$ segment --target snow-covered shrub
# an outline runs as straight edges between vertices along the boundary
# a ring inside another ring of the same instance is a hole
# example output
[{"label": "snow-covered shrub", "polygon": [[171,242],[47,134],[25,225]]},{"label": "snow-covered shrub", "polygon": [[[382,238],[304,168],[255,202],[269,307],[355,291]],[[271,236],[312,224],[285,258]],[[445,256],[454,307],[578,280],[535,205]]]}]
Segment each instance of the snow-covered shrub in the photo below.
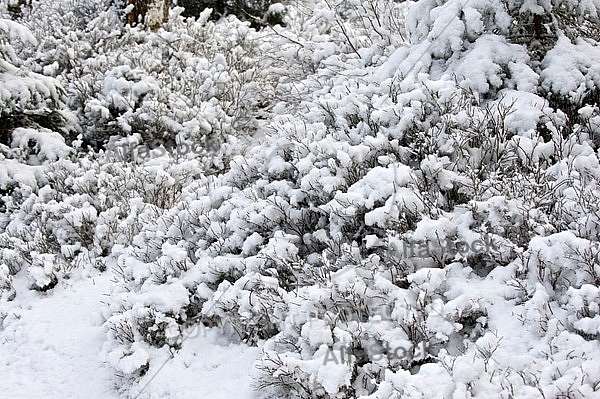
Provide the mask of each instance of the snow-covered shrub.
[{"label": "snow-covered shrub", "polygon": [[276,278],[255,273],[238,279],[233,287],[226,281],[218,286],[217,293],[204,303],[202,315],[207,319],[218,320],[224,331],[228,330],[237,338],[254,345],[260,341],[271,337],[278,332],[286,306],[284,299],[284,291],[280,287]]},{"label": "snow-covered shrub", "polygon": [[183,16],[188,17],[199,17],[207,9],[212,10],[210,20],[215,20],[232,15],[243,21],[249,21],[254,28],[259,28],[263,27],[267,24],[271,25],[280,24],[282,21],[285,8],[281,3],[277,3],[270,0],[225,0],[221,1],[209,0],[177,0],[176,5],[184,8]]},{"label": "snow-covered shrub", "polygon": [[[343,173],[319,173],[321,184],[310,185],[316,191],[339,190],[328,205],[330,235],[337,234],[349,245],[354,238],[364,257],[370,251],[397,257],[391,264],[401,264],[399,280],[411,279],[409,272],[426,266],[450,269],[473,288],[481,277],[487,282],[505,278],[497,266],[527,262],[527,270],[510,266],[515,275],[511,282],[527,303],[535,284],[542,283],[547,290],[558,290],[557,301],[568,284],[594,283],[595,257],[587,255],[589,266],[576,273],[576,265],[590,249],[584,245],[576,249],[556,248],[563,261],[539,263],[536,241],[568,227],[588,236],[595,233],[597,206],[590,200],[596,191],[596,178],[591,169],[598,157],[590,152],[592,143],[586,131],[594,122],[577,125],[560,111],[549,107],[551,99],[535,95],[540,68],[531,62],[526,50],[504,42],[501,37],[486,36],[476,30],[462,60],[459,46],[452,53],[443,49],[444,43],[452,47],[453,31],[434,43],[433,56],[442,59],[438,65],[424,57],[430,75],[406,76],[408,69],[429,43],[418,37],[420,26],[410,27],[416,45],[409,49],[416,55],[412,60],[405,49],[399,49],[374,75],[383,83],[380,89],[363,76],[358,84],[344,76],[344,93],[335,92],[335,84],[324,94],[317,93],[322,110],[305,101],[310,117],[323,121],[325,127],[292,128],[295,136],[309,132],[311,144],[299,141],[297,148],[312,148],[325,128],[333,147],[343,141],[364,144],[370,136],[390,140],[387,159],[379,155],[380,166],[371,165],[351,185],[344,185]],[[402,300],[394,306],[393,314],[402,314],[406,302],[413,313],[400,325],[413,321],[410,337],[431,341],[435,361],[447,362],[446,352],[458,364],[463,362],[483,373],[491,373],[501,338],[489,332],[498,322],[483,291],[461,297],[449,271],[444,286],[453,286],[452,293],[444,292],[439,301],[411,303],[403,297],[410,288],[394,290]],[[299,342],[301,327],[283,331],[266,344],[269,351],[257,366],[261,371],[260,388],[279,387],[300,397],[346,397],[349,388],[374,397],[393,397],[391,386],[400,391],[411,366],[386,366],[387,372],[369,375],[374,385],[363,384],[349,365],[344,371],[315,365],[314,358],[326,356],[324,349],[307,351]],[[498,250],[465,257],[442,253],[426,259],[402,259],[398,256],[403,240],[439,243],[449,240],[472,241],[489,234]],[[486,68],[473,68],[475,59],[487,62],[497,56],[498,67],[489,65],[493,71],[501,71],[503,63],[514,70],[500,78],[496,72],[485,77],[477,75]],[[511,376],[496,386],[513,385],[523,366],[506,362],[499,366]],[[442,397],[463,388],[450,381],[463,378],[452,371],[437,392]],[[443,368],[435,365],[412,370],[417,382],[429,372],[444,375]],[[421,2],[413,8],[415,22],[428,23],[420,7],[440,4]],[[460,355],[460,351],[476,351],[480,359],[474,362]],[[464,62],[456,84],[440,72],[456,72]],[[294,160],[285,159],[294,178],[301,171]],[[329,170],[344,157],[339,151],[330,155]],[[374,104],[366,94],[378,89],[385,94]],[[421,380],[417,390],[427,396],[433,394]],[[540,309],[547,323],[557,317]],[[475,378],[466,386],[472,395],[476,390]],[[510,17],[498,11],[498,18],[505,17],[506,29],[510,27]],[[414,295],[430,294],[430,288],[421,287]],[[439,33],[448,22],[438,17]],[[334,298],[327,287],[320,298]],[[570,194],[582,201],[577,205],[567,199]],[[335,348],[340,346],[334,337],[326,343]],[[585,176],[589,188],[584,189],[579,175]],[[580,385],[581,392],[591,389],[586,381]],[[553,340],[561,334],[553,332],[547,338]],[[492,388],[477,385],[480,393]],[[524,390],[536,383],[526,380]],[[435,28],[426,28],[421,35],[429,34]],[[480,53],[494,48],[495,55]],[[580,217],[566,215],[581,210]],[[533,313],[522,321],[533,322]],[[581,114],[593,115],[589,107]],[[488,390],[493,397],[501,391]],[[285,171],[283,162],[276,170]],[[327,248],[335,248],[331,239]],[[548,248],[538,253],[552,253]]]},{"label": "snow-covered shrub", "polygon": [[[597,340],[600,336],[600,323],[599,308],[600,300],[598,284],[596,280],[595,284],[585,284],[578,288],[569,287],[568,292],[569,297],[568,302],[569,309],[569,321],[575,331],[587,340]],[[597,257],[597,248],[595,248],[596,255]]]},{"label": "snow-covered shrub", "polygon": [[[33,32],[37,32],[39,39],[39,45],[37,51],[31,53],[30,58],[27,62],[32,68],[61,80],[65,88],[71,85],[82,84],[97,76],[86,76],[91,70],[83,71],[82,66],[90,58],[113,51],[119,47],[123,28],[120,10],[110,6],[110,2],[103,0],[89,0],[83,1],[63,0],[36,2],[36,7],[24,16],[24,20]],[[73,89],[69,89],[70,110],[77,111],[77,106],[73,106]]]},{"label": "snow-covered shrub", "polygon": [[[46,290],[56,284],[55,268],[60,267],[60,257],[55,261],[59,247],[52,244],[56,239],[55,232],[46,231],[49,215],[32,208],[32,197],[44,196],[48,194],[47,200],[53,196],[49,192],[39,191],[48,181],[44,173],[51,163],[68,157],[73,150],[65,144],[64,137],[57,133],[45,129],[15,128],[12,133],[11,147],[1,145],[0,163],[3,167],[0,176],[0,200],[5,214],[0,221],[0,255],[6,272],[12,275],[31,264],[34,287]],[[49,213],[67,211],[49,207]],[[57,225],[49,228],[61,230]],[[41,256],[33,255],[34,252]]]},{"label": "snow-covered shrub", "polygon": [[16,128],[12,134],[12,141],[11,146],[16,156],[25,163],[29,165],[40,165],[44,163],[52,162],[66,158],[70,155],[73,149],[69,147],[65,144],[65,138],[58,133],[50,131],[46,129],[34,129]]},{"label": "snow-covered shrub", "polygon": [[[577,38],[556,20],[537,45],[520,39],[515,31],[522,22],[530,36],[549,21],[542,11],[573,12],[583,25],[597,17],[589,2],[576,10],[566,3],[497,2],[421,1],[409,4],[381,1],[286,5],[285,25],[257,32],[232,17],[211,23],[205,11],[196,22],[176,15],[157,33],[118,25],[118,13],[108,7],[74,35],[56,34],[59,50],[80,43],[81,55],[71,66],[59,53],[33,54],[28,61],[70,82],[71,103],[88,140],[108,143],[106,153],[79,152],[80,159],[58,161],[44,174],[30,175],[38,191],[19,186],[5,203],[9,215],[0,215],[0,285],[10,300],[18,279],[25,277],[33,288],[44,291],[88,266],[110,269],[116,280],[104,310],[107,340],[101,353],[124,381],[123,391],[150,381],[161,360],[183,348],[188,334],[199,324],[217,324],[226,337],[263,347],[265,355],[254,364],[261,397],[339,398],[450,397],[594,397],[598,389],[598,249],[600,229],[597,79],[598,43],[589,38]],[[29,153],[27,138],[40,137],[22,129],[11,151],[32,163],[54,159],[45,152]],[[179,154],[172,147],[199,143],[207,151]],[[403,26],[405,7],[410,7],[407,26]],[[561,51],[571,55],[561,64]],[[139,155],[152,148],[153,156]]]},{"label": "snow-covered shrub", "polygon": [[[21,23],[6,19],[0,17],[0,196],[0,202],[3,212],[10,212],[18,208],[28,195],[45,184],[42,175],[43,165],[68,156],[72,150],[65,144],[66,125],[69,114],[63,108],[65,101],[65,91],[57,80],[46,74],[39,73],[26,62],[27,54],[36,49],[38,42],[33,32]],[[12,258],[9,262],[9,270],[11,274],[20,268]],[[9,220],[7,216],[0,223],[3,232]]]},{"label": "snow-covered shrub", "polygon": [[[15,193],[5,202],[11,217],[2,221],[0,239],[0,257],[12,276],[25,269],[33,278],[33,287],[45,290],[58,283],[61,278],[80,273],[91,266],[104,271],[107,262],[112,261],[114,247],[129,245],[145,224],[179,201],[183,186],[187,187],[201,168],[198,162],[191,161],[177,164],[171,159],[154,160],[140,165],[83,158],[76,161],[62,160],[46,167],[33,182],[38,191],[16,191],[23,194],[19,201]],[[48,155],[55,151],[62,151],[62,146],[47,148],[42,140],[40,153]],[[163,259],[165,266],[169,264],[169,260]],[[29,135],[37,132],[24,130]]]},{"label": "snow-covered shrub", "polygon": [[[269,110],[274,81],[266,69],[259,68],[256,59],[259,49],[255,43],[263,36],[235,18],[230,18],[216,23],[207,21],[209,13],[205,12],[198,20],[185,20],[176,14],[158,33],[122,25],[119,19],[119,10],[92,2],[98,12],[96,18],[86,21],[71,13],[66,25],[72,24],[72,31],[59,31],[44,42],[44,46],[52,46],[53,50],[40,54],[41,61],[68,83],[69,104],[77,113],[83,132],[84,142],[98,148],[107,143],[110,136],[117,135],[123,136],[139,133],[146,143],[171,143],[185,139],[199,143],[208,151],[217,150],[233,135],[243,135],[253,132],[262,116],[261,109]],[[54,18],[64,6],[58,0],[54,8],[43,10]]]},{"label": "snow-covered shrub", "polygon": [[60,110],[64,100],[64,90],[55,79],[31,71],[23,65],[23,59],[16,54],[21,53],[26,46],[36,46],[38,42],[33,33],[20,23],[7,19],[0,19],[0,132],[0,144],[8,144],[11,130],[18,127],[43,127],[55,130],[61,129],[64,122]]},{"label": "snow-covered shrub", "polygon": [[[148,32],[140,28],[127,26],[123,20],[123,10],[116,4],[102,0],[87,0],[76,5],[70,0],[53,0],[39,4],[23,16],[23,20],[36,33],[52,31],[53,35],[42,35],[38,49],[27,52],[26,64],[31,70],[56,77],[67,90],[69,108],[74,111],[86,147],[101,148],[112,135],[124,136],[139,133],[147,144],[153,147],[160,143],[171,146],[176,142],[188,140],[210,152],[218,150],[235,136],[251,134],[267,114],[273,100],[275,78],[268,68],[259,68],[257,58],[261,50],[256,44],[265,38],[265,33],[258,33],[232,16],[217,23],[207,21],[210,13],[205,11],[198,20],[186,20],[175,12],[160,32]],[[69,143],[76,138],[69,136]]]},{"label": "snow-covered shrub", "polygon": [[83,196],[77,197],[68,197],[61,201],[61,195],[47,185],[39,190],[39,194],[31,194],[20,206],[18,210],[13,210],[12,220],[3,228],[1,248],[3,262],[9,264],[13,275],[23,269],[28,269],[33,279],[34,287],[45,290],[57,284],[57,274],[65,275],[70,273],[73,266],[84,260],[89,260],[93,240],[95,223],[97,216],[97,212]]},{"label": "snow-covered shrub", "polygon": [[[10,301],[10,300],[14,299],[15,293],[12,284],[12,280],[13,278],[10,272],[9,267],[5,264],[0,265],[0,302]],[[3,319],[3,315],[0,313],[0,320]]]}]

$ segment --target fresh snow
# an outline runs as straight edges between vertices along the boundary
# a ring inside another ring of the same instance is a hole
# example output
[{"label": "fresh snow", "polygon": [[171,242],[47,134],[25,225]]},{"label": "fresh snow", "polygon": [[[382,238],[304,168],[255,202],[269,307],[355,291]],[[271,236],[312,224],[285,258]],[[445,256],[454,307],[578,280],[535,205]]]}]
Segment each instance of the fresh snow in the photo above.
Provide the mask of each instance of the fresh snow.
[{"label": "fresh snow", "polygon": [[51,295],[28,292],[26,287],[19,287],[19,300],[8,309],[4,309],[9,314],[0,333],[0,374],[2,378],[2,398],[13,399],[47,398],[66,399],[72,398],[109,399],[132,397],[140,393],[139,398],[175,398],[180,399],[204,397],[217,399],[252,398],[252,391],[251,365],[260,355],[260,349],[227,342],[216,328],[211,329],[201,326],[190,332],[182,350],[172,359],[168,352],[154,361],[165,365],[140,394],[141,389],[152,375],[142,378],[129,394],[120,394],[113,370],[100,357],[104,336],[101,312],[112,284],[110,274],[91,274],[87,279],[67,282],[54,289]]},{"label": "fresh snow", "polygon": [[[538,0],[298,1],[265,5],[269,18],[282,18],[283,23],[255,30],[260,20],[232,15],[216,20],[207,9],[196,19],[183,19],[183,9],[175,6],[159,29],[123,23],[133,6],[105,0],[36,0],[18,10],[22,1],[0,0],[0,398],[136,398],[359,399],[436,398],[600,399],[600,0]],[[151,25],[156,23],[163,0],[152,0]]]},{"label": "fresh snow", "polygon": [[117,393],[111,389],[113,371],[99,360],[103,337],[102,326],[97,323],[100,306],[110,288],[109,275],[96,275],[82,281],[68,283],[55,289],[51,295],[22,292],[19,290],[19,301],[8,310],[9,314],[0,333],[0,372],[3,380],[2,397],[9,399],[42,397],[49,398],[101,398],[105,399],[118,398]]}]

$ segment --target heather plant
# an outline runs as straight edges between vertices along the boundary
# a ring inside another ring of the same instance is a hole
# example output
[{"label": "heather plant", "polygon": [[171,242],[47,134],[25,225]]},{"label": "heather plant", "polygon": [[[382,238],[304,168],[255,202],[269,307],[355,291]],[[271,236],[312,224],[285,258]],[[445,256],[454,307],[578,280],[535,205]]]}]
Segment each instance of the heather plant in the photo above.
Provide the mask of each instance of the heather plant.
[{"label": "heather plant", "polygon": [[[27,175],[34,184],[19,186],[3,198],[8,215],[0,216],[0,300],[7,302],[18,298],[19,279],[28,278],[29,287],[50,296],[55,287],[92,266],[115,276],[101,316],[107,337],[100,356],[115,370],[123,391],[140,392],[162,368],[166,357],[177,357],[197,327],[215,326],[229,341],[262,348],[253,370],[259,397],[331,398],[462,397],[593,397],[598,389],[598,261],[598,108],[596,92],[598,45],[593,35],[598,16],[593,4],[431,1],[401,3],[376,0],[286,4],[285,23],[258,31],[232,16],[212,21],[207,10],[196,19],[184,19],[176,8],[164,26],[155,32],[119,24],[118,9],[91,2],[103,10],[74,35],[61,28],[54,39],[66,48],[82,43],[73,62],[63,62],[59,51],[32,53],[27,64],[53,73],[64,83],[81,132],[67,144],[43,140],[38,131],[20,130],[5,151],[15,163],[41,168],[42,173]],[[453,245],[483,243],[481,250],[463,250]],[[199,151],[177,152],[177,148],[201,143]],[[44,12],[54,15],[58,3],[49,2]],[[424,348],[398,356],[394,352],[402,348]],[[406,243],[418,243],[416,253],[406,250]],[[93,36],[97,45],[84,47]]]}]

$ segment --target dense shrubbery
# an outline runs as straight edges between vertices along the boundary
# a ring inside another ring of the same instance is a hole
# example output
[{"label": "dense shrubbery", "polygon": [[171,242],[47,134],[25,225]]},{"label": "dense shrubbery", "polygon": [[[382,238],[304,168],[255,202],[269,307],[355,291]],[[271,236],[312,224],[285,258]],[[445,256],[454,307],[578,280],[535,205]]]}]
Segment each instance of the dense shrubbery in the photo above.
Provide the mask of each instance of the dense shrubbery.
[{"label": "dense shrubbery", "polygon": [[65,119],[61,113],[61,109],[64,102],[64,90],[58,82],[50,77],[44,76],[28,69],[20,55],[25,52],[28,46],[36,46],[38,42],[31,32],[24,26],[9,19],[0,19],[0,81],[1,85],[0,98],[0,144],[10,145],[11,133],[15,128],[24,127],[40,127],[58,130],[62,130],[65,124]]},{"label": "dense shrubbery", "polygon": [[[239,135],[251,134],[270,106],[275,78],[258,65],[259,44],[262,35],[250,29],[246,24],[233,19],[221,24],[207,21],[209,13],[205,11],[198,21],[185,20],[176,16],[160,32],[150,33],[139,27],[131,28],[120,23],[119,10],[96,4],[89,14],[97,16],[87,22],[75,14],[65,20],[72,26],[44,40],[41,47],[54,49],[38,53],[39,62],[68,83],[69,105],[76,113],[81,126],[84,142],[97,149],[106,144],[111,136],[139,133],[145,142],[173,143],[180,140],[193,140],[204,143],[207,148],[219,148],[232,134]],[[61,23],[48,18],[41,19],[41,15],[62,10],[61,3],[51,3],[30,18],[40,31],[46,30],[50,24],[65,24],[63,14],[50,14],[61,18]],[[83,24],[85,31],[77,30]]]},{"label": "dense shrubbery", "polygon": [[[161,352],[183,348],[186,335],[199,323],[216,323],[233,339],[264,347],[264,356],[256,364],[257,384],[263,397],[333,398],[454,397],[591,397],[597,393],[600,376],[594,363],[599,353],[600,218],[598,160],[600,129],[597,93],[600,50],[589,33],[599,18],[593,7],[574,9],[562,2],[534,5],[517,1],[469,3],[460,13],[458,1],[407,4],[379,1],[287,6],[286,26],[258,32],[233,17],[211,22],[206,12],[195,22],[175,15],[156,33],[123,26],[115,31],[119,15],[99,2],[88,2],[98,15],[85,21],[72,10],[65,29],[44,39],[24,63],[62,81],[83,136],[68,143],[80,151],[74,158],[63,143],[48,147],[35,131],[19,131],[11,147],[12,161],[40,165],[43,170],[3,198],[6,213],[0,218],[0,300],[5,304],[16,296],[12,281],[25,275],[33,289],[46,290],[89,267],[112,270],[117,280],[105,310],[107,338],[103,355],[129,387],[145,383],[162,363]],[[413,347],[425,341],[429,350],[423,356],[371,357],[373,349]],[[492,240],[485,252],[448,251],[448,242],[469,242]],[[69,2],[48,2],[29,23],[39,25],[41,12],[54,22]],[[165,145],[170,153],[158,158],[139,157],[139,144]],[[437,248],[423,256],[406,256],[405,244],[414,241]],[[172,146],[202,142],[206,152],[178,154]],[[112,154],[85,152],[81,143],[109,143]],[[355,355],[345,362],[325,362],[333,349]],[[27,149],[28,138],[38,139],[38,150]]]},{"label": "dense shrubbery", "polygon": [[207,9],[212,9],[211,19],[215,20],[232,15],[243,21],[249,21],[253,27],[260,28],[269,25],[281,24],[283,21],[283,12],[282,7],[277,6],[271,7],[277,3],[270,0],[219,0],[215,1],[195,0],[177,0],[177,5],[184,8],[183,16],[190,17],[198,17]]}]

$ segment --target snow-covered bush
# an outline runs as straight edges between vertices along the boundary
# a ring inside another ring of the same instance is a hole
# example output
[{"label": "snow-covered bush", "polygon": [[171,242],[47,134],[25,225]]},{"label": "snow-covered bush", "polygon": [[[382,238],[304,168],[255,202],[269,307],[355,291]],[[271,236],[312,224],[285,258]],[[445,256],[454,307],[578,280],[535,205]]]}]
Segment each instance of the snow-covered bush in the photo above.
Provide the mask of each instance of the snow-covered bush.
[{"label": "snow-covered bush", "polygon": [[[65,91],[57,80],[46,74],[39,73],[26,62],[27,55],[36,49],[38,42],[33,32],[21,23],[7,19],[3,13],[0,18],[0,204],[3,212],[7,212],[0,222],[2,230],[8,222],[8,214],[19,207],[24,199],[32,192],[43,185],[42,166],[58,159],[67,157],[71,152],[71,148],[66,145],[63,136],[67,131],[68,112],[63,109],[65,101]],[[6,268],[11,274],[18,269],[12,254]]]},{"label": "snow-covered bush", "polygon": [[[123,390],[149,382],[166,357],[185,347],[187,336],[199,325],[216,324],[227,338],[263,347],[264,355],[256,363],[256,384],[262,397],[335,398],[594,397],[598,390],[598,307],[600,215],[599,173],[598,44],[592,36],[597,13],[592,3],[499,1],[495,2],[421,1],[408,4],[377,0],[287,4],[284,24],[258,32],[233,17],[211,22],[207,11],[196,21],[174,14],[163,29],[153,33],[119,24],[119,13],[94,1],[101,13],[87,20],[75,15],[68,23],[87,21],[83,28],[73,26],[74,35],[57,29],[56,49],[78,48],[76,60],[67,62],[60,51],[32,54],[27,62],[69,82],[70,106],[76,111],[84,140],[107,143],[107,153],[79,151],[79,159],[57,160],[47,172],[28,175],[36,184],[20,187],[4,202],[8,215],[0,215],[0,287],[4,301],[15,297],[15,279],[26,278],[31,288],[44,291],[91,266],[110,269],[116,278],[103,314],[107,337],[102,354],[124,381]],[[62,144],[51,151],[39,130],[20,130],[5,153],[32,165],[68,155]],[[205,151],[177,153],[174,147],[200,143]],[[157,145],[153,156],[139,155]]]},{"label": "snow-covered bush", "polygon": [[[401,47],[401,32],[385,24],[379,34],[366,28],[367,21],[392,20],[375,2],[373,8],[349,4],[330,13],[316,12],[305,18],[289,10],[290,30],[275,30],[269,62],[289,54],[294,63],[276,88],[288,97],[275,106],[267,137],[232,160],[226,173],[194,183],[173,207],[157,219],[146,222],[129,246],[118,248],[120,285],[114,292],[107,318],[110,338],[105,352],[119,371],[132,378],[154,367],[148,351],[180,348],[189,329],[202,320],[218,321],[226,334],[254,345],[265,341],[265,356],[257,363],[259,387],[263,396],[326,397],[393,397],[393,390],[410,390],[431,397],[463,393],[475,396],[500,396],[510,388],[529,393],[552,368],[536,347],[525,354],[538,365],[531,379],[517,381],[528,363],[510,361],[517,345],[511,334],[525,330],[563,349],[562,337],[591,337],[594,312],[584,301],[576,306],[580,319],[548,313],[549,306],[565,308],[567,282],[594,285],[595,257],[586,255],[589,265],[577,273],[570,246],[552,248],[563,256],[555,262],[544,256],[543,241],[567,229],[583,236],[577,252],[589,254],[597,237],[597,207],[591,199],[596,191],[594,140],[590,129],[596,129],[592,104],[580,112],[587,122],[578,125],[553,108],[538,84],[543,69],[532,61],[528,50],[497,35],[510,32],[510,13],[496,3],[497,25],[508,21],[504,31],[473,29],[464,48],[450,53],[441,44],[452,46],[454,31],[434,44],[434,61],[423,61],[427,73],[409,74],[405,68],[429,44],[424,37],[436,26],[408,25],[413,47]],[[374,348],[414,348],[425,341],[428,352],[399,359],[367,355]],[[447,242],[476,242],[489,242],[484,253],[445,250]],[[406,242],[422,242],[440,249],[422,256],[407,257],[402,248]],[[323,364],[328,355],[342,349],[352,356],[347,363]],[[128,359],[146,359],[128,373],[120,364]],[[592,376],[573,385],[570,389],[590,390]],[[511,318],[505,297],[518,303],[518,312]],[[591,344],[580,364],[592,359],[599,349]],[[491,61],[483,70],[469,66],[478,59]],[[466,21],[476,25],[478,4]],[[433,375],[441,384],[435,392],[428,381]],[[416,16],[425,2],[413,7]],[[321,42],[326,31],[331,42]],[[559,385],[543,387],[549,393]],[[171,303],[153,298],[174,298]]]},{"label": "snow-covered bush", "polygon": [[249,21],[254,28],[261,28],[268,24],[273,25],[281,23],[283,19],[284,7],[281,3],[277,3],[270,0],[230,0],[216,1],[212,0],[208,1],[204,0],[177,0],[176,5],[184,8],[183,16],[188,17],[198,17],[207,9],[212,9],[211,20],[217,20],[230,15],[234,15],[242,21]]},{"label": "snow-covered bush", "polygon": [[[163,29],[150,33],[141,28],[126,26],[121,20],[121,10],[100,1],[91,0],[85,3],[90,12],[86,18],[68,7],[68,2],[55,0],[37,10],[30,18],[37,30],[48,30],[47,24],[56,23],[63,27],[41,44],[44,51],[33,55],[33,60],[65,82],[69,96],[69,105],[75,112],[82,130],[84,142],[97,149],[106,144],[111,136],[126,136],[138,133],[148,145],[167,144],[188,140],[199,143],[208,151],[217,150],[232,137],[253,133],[270,108],[276,80],[267,68],[259,68],[258,61],[260,48],[257,44],[265,34],[257,32],[233,17],[216,23],[208,20],[210,9],[203,13],[198,20],[186,19],[174,13]],[[62,10],[69,9],[64,20]]]},{"label": "snow-covered bush", "polygon": [[[177,164],[172,160],[155,160],[144,165],[128,164],[121,162],[84,158],[76,161],[62,160],[47,166],[44,173],[40,172],[36,181],[40,188],[34,193],[31,188],[16,202],[14,193],[5,204],[11,216],[9,220],[3,220],[0,247],[0,257],[12,276],[26,269],[34,278],[34,286],[41,289],[51,288],[60,278],[80,273],[83,268],[94,267],[104,271],[107,259],[116,246],[130,245],[144,224],[160,215],[164,208],[169,208],[179,201],[184,186],[188,186],[201,168],[199,162],[190,161]],[[51,154],[48,149],[41,154]],[[62,150],[58,147],[51,150]]]},{"label": "snow-covered bush", "polygon": [[7,19],[0,19],[0,140],[0,144],[8,144],[12,129],[19,127],[43,127],[55,130],[61,129],[65,121],[60,112],[64,97],[64,91],[58,82],[54,79],[31,71],[23,66],[23,59],[16,55],[27,46],[36,46],[38,42],[33,33],[20,23]]}]

